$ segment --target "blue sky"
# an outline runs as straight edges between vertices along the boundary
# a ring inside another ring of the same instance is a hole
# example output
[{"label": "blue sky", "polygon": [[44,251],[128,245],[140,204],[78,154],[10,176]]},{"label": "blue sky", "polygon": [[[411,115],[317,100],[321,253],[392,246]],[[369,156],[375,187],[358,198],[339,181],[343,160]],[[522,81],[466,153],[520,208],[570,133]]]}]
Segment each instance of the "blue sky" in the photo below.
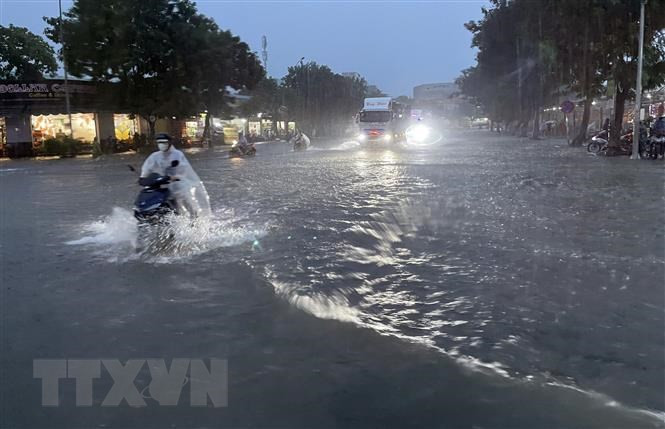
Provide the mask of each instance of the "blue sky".
[{"label": "blue sky", "polygon": [[[258,53],[261,49],[261,36],[266,35],[268,39],[269,73],[276,77],[284,76],[289,65],[293,65],[302,57],[330,66],[336,72],[355,71],[364,76],[370,84],[374,84],[391,95],[412,95],[412,87],[424,83],[452,81],[466,67],[473,65],[475,53],[470,47],[470,34],[463,26],[464,22],[481,17],[481,7],[488,3],[484,0],[347,1],[252,0],[238,1],[215,0],[196,1],[199,11],[214,18],[221,28],[228,29],[245,41]],[[43,16],[55,16],[58,12],[58,0],[0,0],[0,24],[24,26],[41,35],[44,29]],[[63,9],[71,7],[72,1],[63,0]]]}]

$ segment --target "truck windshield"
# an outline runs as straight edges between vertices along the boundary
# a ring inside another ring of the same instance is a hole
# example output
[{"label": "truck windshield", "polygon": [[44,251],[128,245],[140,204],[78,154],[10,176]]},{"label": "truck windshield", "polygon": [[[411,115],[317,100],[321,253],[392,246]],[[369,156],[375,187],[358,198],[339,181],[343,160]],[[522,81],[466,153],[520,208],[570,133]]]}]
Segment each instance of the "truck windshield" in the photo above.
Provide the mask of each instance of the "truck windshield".
[{"label": "truck windshield", "polygon": [[390,111],[364,111],[360,113],[360,122],[388,122],[391,118],[392,115]]}]

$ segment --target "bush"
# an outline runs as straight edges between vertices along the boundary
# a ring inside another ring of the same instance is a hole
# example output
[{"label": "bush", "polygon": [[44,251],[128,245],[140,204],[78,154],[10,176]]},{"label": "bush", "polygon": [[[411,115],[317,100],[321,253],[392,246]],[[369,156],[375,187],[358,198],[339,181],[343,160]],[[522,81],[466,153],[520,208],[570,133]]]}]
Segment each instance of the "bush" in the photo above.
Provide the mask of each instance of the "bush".
[{"label": "bush", "polygon": [[69,137],[65,137],[62,142],[62,149],[61,156],[74,156],[78,154],[80,150],[80,146],[82,146],[82,141]]},{"label": "bush", "polygon": [[44,155],[60,155],[62,151],[61,146],[62,148],[62,143],[60,139],[54,138],[47,138],[42,144],[43,151]]},{"label": "bush", "polygon": [[62,138],[49,138],[44,141],[42,145],[44,154],[47,155],[58,155],[62,157],[71,157],[76,155],[80,152],[83,142],[77,139],[69,137]]}]

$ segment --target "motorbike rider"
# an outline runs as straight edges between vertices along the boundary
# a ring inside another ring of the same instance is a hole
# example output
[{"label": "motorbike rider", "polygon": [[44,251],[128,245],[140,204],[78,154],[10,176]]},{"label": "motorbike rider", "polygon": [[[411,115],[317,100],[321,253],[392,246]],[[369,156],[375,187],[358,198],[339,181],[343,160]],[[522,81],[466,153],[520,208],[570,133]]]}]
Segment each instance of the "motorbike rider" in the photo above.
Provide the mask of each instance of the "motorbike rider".
[{"label": "motorbike rider", "polygon": [[294,148],[300,145],[304,146],[305,148],[309,147],[311,142],[310,141],[309,137],[305,134],[299,129],[298,129],[293,139]]},{"label": "motorbike rider", "polygon": [[184,154],[173,146],[172,138],[166,132],[155,135],[155,141],[158,147],[157,151],[152,153],[143,163],[139,180],[140,185],[148,185],[150,181],[149,176],[154,173],[160,176],[169,176],[170,180],[169,189],[175,200],[179,210],[188,213],[193,216],[201,215],[210,213],[210,207],[208,194],[196,173],[191,166]]},{"label": "motorbike rider", "polygon": [[247,154],[247,150],[248,151],[250,146],[249,143],[244,134],[241,130],[238,134],[238,143],[237,145],[242,154]]}]

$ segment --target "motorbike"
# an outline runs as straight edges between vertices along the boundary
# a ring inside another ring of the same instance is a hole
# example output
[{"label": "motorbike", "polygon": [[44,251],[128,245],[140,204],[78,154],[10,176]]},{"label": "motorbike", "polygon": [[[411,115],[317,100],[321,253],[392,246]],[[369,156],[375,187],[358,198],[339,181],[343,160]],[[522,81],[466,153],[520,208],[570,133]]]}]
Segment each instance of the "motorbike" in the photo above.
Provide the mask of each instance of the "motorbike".
[{"label": "motorbike", "polygon": [[587,151],[595,154],[599,153],[607,145],[609,138],[609,132],[606,130],[601,130],[590,138],[589,142],[587,145]]},{"label": "motorbike", "polygon": [[293,150],[296,151],[303,151],[308,149],[310,145],[308,139],[302,138],[297,138],[293,140]]},{"label": "motorbike", "polygon": [[239,146],[237,142],[233,144],[229,153],[229,157],[239,157],[254,156],[256,153],[256,149],[253,143],[247,144],[244,150]]},{"label": "motorbike", "polygon": [[[171,182],[171,178],[168,174],[163,176],[156,173],[153,173],[147,177],[139,179],[139,184],[143,187],[136,198],[133,209],[134,216],[139,222],[139,224],[155,224],[160,222],[168,214],[172,213],[177,214],[177,205],[167,185]],[[178,167],[178,161],[174,160],[171,164],[171,168]],[[131,165],[130,170],[135,171]]]},{"label": "motorbike", "polygon": [[[601,131],[601,132],[592,137],[591,140],[587,146],[587,151],[594,154],[598,154],[606,152],[609,146],[609,132],[605,131]],[[630,129],[620,137],[620,144],[616,149],[616,154],[625,155],[632,155],[633,132],[632,129]],[[648,146],[648,140],[646,134],[646,129],[642,126],[640,127],[639,148],[640,156],[645,151]]]},{"label": "motorbike", "polygon": [[659,157],[665,157],[665,118],[659,118],[654,123],[651,129],[651,134],[648,140],[648,144],[643,155],[642,151],[640,154],[642,158],[651,159],[655,160]]}]

